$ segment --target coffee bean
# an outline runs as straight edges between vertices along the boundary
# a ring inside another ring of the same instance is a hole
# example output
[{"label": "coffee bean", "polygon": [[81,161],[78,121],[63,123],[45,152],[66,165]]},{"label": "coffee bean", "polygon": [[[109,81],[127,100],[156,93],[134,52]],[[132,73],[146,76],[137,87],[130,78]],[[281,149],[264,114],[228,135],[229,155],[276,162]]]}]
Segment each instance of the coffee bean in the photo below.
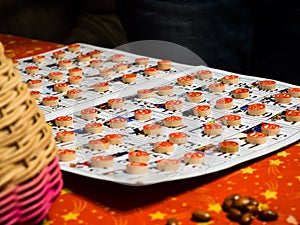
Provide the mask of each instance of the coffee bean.
[{"label": "coffee bean", "polygon": [[243,210],[245,207],[246,209],[247,204],[248,206],[251,200],[249,198],[245,197],[240,197],[240,198],[236,200],[233,202],[233,206],[238,209]]},{"label": "coffee bean", "polygon": [[260,211],[258,215],[258,219],[264,221],[273,221],[278,219],[278,215],[277,212],[276,212],[272,210],[263,210],[261,211]]},{"label": "coffee bean", "polygon": [[246,213],[242,215],[239,221],[240,224],[243,225],[247,225],[251,224],[251,223],[254,218],[254,216],[250,213]]},{"label": "coffee bean", "polygon": [[169,218],[166,223],[166,225],[178,225],[179,224],[177,219],[175,218]]},{"label": "coffee bean", "polygon": [[232,208],[233,203],[239,199],[240,198],[242,197],[238,194],[230,194],[232,195],[228,195],[224,200],[222,204],[222,208],[226,213],[231,206]]},{"label": "coffee bean", "polygon": [[259,203],[255,198],[249,197],[251,201],[250,200],[250,205],[258,206],[259,204]]},{"label": "coffee bean", "polygon": [[251,213],[253,215],[257,215],[258,211],[258,207],[255,205],[248,205],[247,207],[246,205],[245,211]]},{"label": "coffee bean", "polygon": [[227,211],[228,218],[234,221],[238,221],[241,217],[242,216],[242,212],[239,210],[235,208],[229,208],[228,213]]},{"label": "coffee bean", "polygon": [[232,195],[228,195],[225,199],[225,200],[229,199],[233,200],[237,200],[242,196],[238,194],[230,194]]},{"label": "coffee bean", "polygon": [[233,200],[231,199],[225,199],[222,205],[222,208],[226,213],[232,205],[233,204]]},{"label": "coffee bean", "polygon": [[194,211],[192,215],[192,220],[198,222],[207,222],[211,220],[211,216],[210,213],[207,212],[203,210],[196,210],[198,211]]}]

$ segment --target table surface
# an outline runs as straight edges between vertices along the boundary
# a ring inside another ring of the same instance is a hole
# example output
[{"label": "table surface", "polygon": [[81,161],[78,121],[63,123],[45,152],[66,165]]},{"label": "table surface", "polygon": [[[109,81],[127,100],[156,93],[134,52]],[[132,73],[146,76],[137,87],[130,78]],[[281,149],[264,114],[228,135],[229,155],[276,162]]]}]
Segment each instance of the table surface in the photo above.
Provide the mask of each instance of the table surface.
[{"label": "table surface", "polygon": [[[126,186],[114,183],[98,180],[63,172],[64,186],[60,196],[53,205],[44,221],[44,224],[62,224],[66,225],[83,224],[128,225],[135,224],[144,225],[148,224],[157,225],[167,224],[165,220],[176,217],[181,225],[199,224],[238,224],[229,220],[221,207],[224,197],[234,193],[255,198],[260,202],[259,209],[271,209],[279,213],[278,221],[265,223],[254,218],[252,225],[264,224],[289,224],[296,225],[300,224],[300,144],[296,143],[271,154],[256,159],[223,171],[199,177],[141,187]],[[23,58],[58,48],[64,45],[3,34],[0,34],[0,40],[4,45],[6,55],[14,59]],[[204,223],[197,223],[191,220],[191,216],[194,211],[201,209],[209,212],[212,217],[211,221]]]}]

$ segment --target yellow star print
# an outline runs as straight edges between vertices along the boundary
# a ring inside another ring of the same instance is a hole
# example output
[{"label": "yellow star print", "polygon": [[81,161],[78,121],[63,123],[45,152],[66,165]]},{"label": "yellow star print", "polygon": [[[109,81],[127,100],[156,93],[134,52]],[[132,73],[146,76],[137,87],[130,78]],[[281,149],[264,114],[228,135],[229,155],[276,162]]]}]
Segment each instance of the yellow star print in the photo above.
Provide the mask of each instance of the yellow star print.
[{"label": "yellow star print", "polygon": [[291,154],[286,152],[287,151],[283,151],[281,152],[280,152],[276,155],[278,156],[285,157],[285,158],[289,155]]},{"label": "yellow star print", "polygon": [[151,220],[163,220],[167,214],[163,213],[162,213],[159,211],[156,212],[151,214],[150,212],[149,216],[151,217]]},{"label": "yellow star print", "polygon": [[246,173],[250,174],[254,174],[252,173],[258,169],[255,169],[250,167],[246,167],[248,168],[241,169],[242,174],[248,174]]},{"label": "yellow star print", "polygon": [[208,209],[209,211],[213,211],[217,213],[221,212],[222,210],[222,208],[220,204],[219,203],[215,203],[213,204],[208,204]]},{"label": "yellow star print", "polygon": [[44,219],[42,225],[49,225],[53,223],[53,221],[48,220]]},{"label": "yellow star print", "polygon": [[295,178],[299,180],[297,181],[300,181],[300,176],[296,176]]},{"label": "yellow star print", "polygon": [[270,160],[270,165],[274,165],[278,166],[283,163],[283,162],[278,159],[274,160]]},{"label": "yellow star print", "polygon": [[63,218],[64,218],[65,221],[73,220],[77,220],[77,217],[81,214],[77,213],[69,212],[70,213],[60,216]]},{"label": "yellow star print", "polygon": [[72,193],[72,191],[68,189],[65,188],[61,190],[61,195],[65,194]]},{"label": "yellow star print", "polygon": [[266,203],[259,203],[258,209],[260,210],[264,210],[269,208],[269,205]]},{"label": "yellow star print", "polygon": [[202,222],[196,224],[198,225],[207,225],[214,224],[214,222],[215,221],[211,220],[207,222]]},{"label": "yellow star print", "polygon": [[260,194],[263,195],[264,195],[266,199],[272,199],[270,198],[277,199],[277,192],[275,191],[267,190],[263,193]]}]

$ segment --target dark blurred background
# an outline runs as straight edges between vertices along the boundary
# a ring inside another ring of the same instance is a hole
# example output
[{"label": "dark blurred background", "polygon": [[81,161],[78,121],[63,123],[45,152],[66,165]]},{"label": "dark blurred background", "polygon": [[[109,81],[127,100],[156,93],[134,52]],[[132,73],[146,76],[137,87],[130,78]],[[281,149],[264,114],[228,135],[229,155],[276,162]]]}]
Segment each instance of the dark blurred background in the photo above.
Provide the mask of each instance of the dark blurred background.
[{"label": "dark blurred background", "polygon": [[300,81],[298,73],[298,62],[300,51],[300,0],[175,0],[104,0],[100,1],[88,0],[83,1],[47,0],[0,0],[0,33],[12,34],[22,36],[65,44],[77,42],[83,42],[99,46],[113,48],[128,42],[143,40],[160,40],[173,42],[189,49],[202,58],[208,66],[243,74],[269,78],[300,85]]}]

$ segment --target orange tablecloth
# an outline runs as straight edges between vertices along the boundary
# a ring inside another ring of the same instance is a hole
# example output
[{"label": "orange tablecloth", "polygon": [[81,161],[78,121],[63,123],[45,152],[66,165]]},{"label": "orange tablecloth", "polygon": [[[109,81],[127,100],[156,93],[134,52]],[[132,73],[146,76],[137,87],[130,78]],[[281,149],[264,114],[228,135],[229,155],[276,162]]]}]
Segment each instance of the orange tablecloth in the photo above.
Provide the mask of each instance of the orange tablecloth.
[{"label": "orange tablecloth", "polygon": [[[126,225],[138,224],[143,225],[149,224],[156,225],[166,224],[167,218],[176,217],[181,225],[198,224],[213,224],[217,225],[232,224],[238,224],[227,219],[221,208],[222,201],[229,194],[235,193],[255,197],[260,203],[260,208],[265,209],[269,208],[278,212],[279,216],[278,221],[265,223],[255,219],[251,224],[300,224],[300,144],[294,144],[266,156],[221,172],[194,178],[142,187],[131,187],[89,178],[64,172],[64,188],[61,195],[53,205],[43,224],[62,224],[66,225],[81,224]],[[63,45],[0,34],[0,41],[4,44],[7,55],[15,59],[29,56],[60,47]],[[196,223],[191,220],[191,213],[198,209],[204,209],[212,214],[212,220],[206,223]]]}]

